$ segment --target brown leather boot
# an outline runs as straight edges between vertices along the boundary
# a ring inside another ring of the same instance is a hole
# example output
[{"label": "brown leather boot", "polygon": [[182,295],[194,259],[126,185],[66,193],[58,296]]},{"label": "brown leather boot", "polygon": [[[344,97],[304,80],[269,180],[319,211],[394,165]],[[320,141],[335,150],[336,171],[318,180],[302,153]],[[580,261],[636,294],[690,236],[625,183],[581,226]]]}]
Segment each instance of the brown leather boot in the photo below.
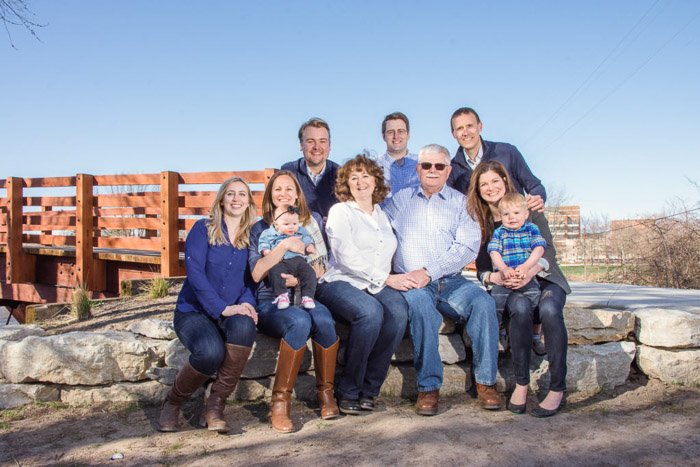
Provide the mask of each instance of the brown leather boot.
[{"label": "brown leather boot", "polygon": [[204,415],[205,423],[209,431],[216,431],[223,434],[229,430],[223,415],[226,401],[235,388],[238,382],[251,351],[251,347],[246,347],[233,344],[226,344],[226,354],[223,362],[218,371],[217,377],[211,387],[210,393],[205,406]]},{"label": "brown leather boot", "polygon": [[326,420],[335,418],[339,416],[339,409],[334,397],[333,390],[334,380],[339,342],[338,338],[336,342],[327,348],[312,340],[312,345],[316,380],[317,396],[321,411],[321,418]]},{"label": "brown leather boot", "polygon": [[164,432],[171,432],[178,431],[179,427],[179,416],[181,407],[184,403],[209,377],[197,371],[187,362],[179,372],[176,377],[173,385],[162,404],[158,424],[158,430]]},{"label": "brown leather boot", "polygon": [[502,405],[502,401],[500,396],[496,390],[496,386],[494,385],[489,386],[478,383],[476,383],[477,395],[482,408],[489,410],[499,410]]},{"label": "brown leather boot", "polygon": [[291,398],[292,392],[303,358],[306,349],[306,345],[302,346],[299,350],[293,350],[284,339],[280,339],[280,348],[271,401],[269,416],[272,426],[274,430],[283,433],[288,433],[294,430],[293,424],[290,418]]}]

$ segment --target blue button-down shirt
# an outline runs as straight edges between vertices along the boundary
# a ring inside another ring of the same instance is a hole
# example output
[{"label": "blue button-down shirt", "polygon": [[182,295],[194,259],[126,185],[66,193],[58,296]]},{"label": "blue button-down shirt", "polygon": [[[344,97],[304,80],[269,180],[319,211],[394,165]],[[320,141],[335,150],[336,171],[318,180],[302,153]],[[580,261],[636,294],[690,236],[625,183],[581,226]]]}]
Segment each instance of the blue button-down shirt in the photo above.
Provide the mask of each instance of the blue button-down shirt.
[{"label": "blue button-down shirt", "polygon": [[463,267],[475,259],[479,250],[481,237],[479,224],[467,213],[466,197],[452,188],[444,186],[440,192],[427,197],[421,187],[403,189],[386,201],[383,209],[390,219],[398,240],[398,246],[394,259],[394,270],[405,273],[422,268],[426,269],[432,280],[460,273]]},{"label": "blue button-down shirt", "polygon": [[[230,244],[215,246],[208,244],[207,219],[199,219],[192,228],[187,237],[185,244],[185,260],[187,276],[177,300],[176,309],[182,312],[205,312],[214,318],[218,318],[227,306],[244,303],[256,305],[252,289],[253,283],[247,268],[248,253],[247,249],[239,249]],[[228,236],[226,225],[222,223],[224,233]]]},{"label": "blue button-down shirt", "polygon": [[419,186],[419,180],[416,168],[418,156],[415,154],[408,153],[402,159],[396,160],[387,153],[378,158],[377,162],[382,168],[384,173],[384,177],[391,190],[391,195],[393,195],[402,189],[408,187],[415,187]]}]

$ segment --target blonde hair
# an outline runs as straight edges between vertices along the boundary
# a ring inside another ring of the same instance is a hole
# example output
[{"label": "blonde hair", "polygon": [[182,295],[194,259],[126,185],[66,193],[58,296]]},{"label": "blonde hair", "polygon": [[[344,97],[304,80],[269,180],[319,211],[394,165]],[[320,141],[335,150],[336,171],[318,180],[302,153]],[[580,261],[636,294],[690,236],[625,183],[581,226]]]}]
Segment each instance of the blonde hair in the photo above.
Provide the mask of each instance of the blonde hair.
[{"label": "blonde hair", "polygon": [[498,203],[498,208],[500,212],[507,207],[514,207],[516,206],[527,209],[527,201],[524,195],[516,192],[511,192],[505,194]]},{"label": "blonde hair", "polygon": [[243,183],[246,188],[249,204],[239,222],[239,227],[233,240],[233,246],[240,249],[247,248],[249,244],[249,239],[250,231],[253,221],[256,217],[256,209],[254,204],[251,190],[247,183],[240,177],[231,177],[223,182],[218,191],[210,211],[209,220],[207,224],[208,236],[208,243],[213,246],[227,245],[231,244],[224,233],[222,225],[223,219],[222,203],[226,192],[231,184],[237,182]]}]

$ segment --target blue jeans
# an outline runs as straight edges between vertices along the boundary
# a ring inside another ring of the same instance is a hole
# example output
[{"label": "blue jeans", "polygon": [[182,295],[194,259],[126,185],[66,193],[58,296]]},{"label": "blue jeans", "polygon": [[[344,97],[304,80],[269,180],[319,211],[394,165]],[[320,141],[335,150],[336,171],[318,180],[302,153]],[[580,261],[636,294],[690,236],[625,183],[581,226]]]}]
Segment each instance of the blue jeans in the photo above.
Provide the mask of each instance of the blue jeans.
[{"label": "blue jeans", "polygon": [[493,385],[496,381],[498,352],[498,324],[494,300],[483,290],[458,274],[433,281],[423,288],[402,292],[409,306],[409,324],[414,350],[414,363],[417,373],[417,385],[420,393],[439,389],[442,384],[442,363],[438,348],[438,332],[443,320],[443,315],[452,319],[457,323],[466,325],[467,332],[472,342],[473,362],[476,382],[485,385]]},{"label": "blue jeans", "polygon": [[349,335],[345,348],[345,365],[338,379],[336,389],[341,398],[356,400],[360,397],[376,397],[387,374],[393,354],[400,343],[405,332],[408,318],[408,306],[401,293],[387,286],[375,295],[359,289],[344,281],[335,281],[328,283],[319,283],[316,298],[328,307],[336,319],[350,325]]},{"label": "blue jeans", "polygon": [[306,344],[309,337],[326,348],[334,344],[337,340],[334,321],[329,310],[323,305],[317,303],[315,309],[307,310],[294,306],[281,310],[270,300],[260,300],[258,304],[258,328],[262,333],[275,338],[282,338],[296,351]]},{"label": "blue jeans", "polygon": [[174,329],[181,342],[191,353],[189,361],[193,368],[204,375],[213,375],[220,367],[226,353],[225,344],[233,344],[248,347],[253,345],[256,333],[255,324],[251,318],[243,315],[236,315],[229,317],[225,317],[217,321],[203,312],[186,312],[174,311]]}]

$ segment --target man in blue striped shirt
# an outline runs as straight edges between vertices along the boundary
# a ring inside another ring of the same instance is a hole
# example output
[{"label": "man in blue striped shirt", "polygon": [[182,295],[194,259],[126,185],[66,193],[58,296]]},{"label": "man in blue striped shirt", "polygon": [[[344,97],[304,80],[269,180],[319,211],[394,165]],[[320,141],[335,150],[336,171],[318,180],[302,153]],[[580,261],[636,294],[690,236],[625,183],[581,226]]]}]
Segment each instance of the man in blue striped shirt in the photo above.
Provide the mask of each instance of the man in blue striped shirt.
[{"label": "man in blue striped shirt", "polygon": [[409,306],[409,324],[413,345],[419,395],[416,405],[417,412],[422,415],[435,415],[438,411],[439,390],[442,384],[442,363],[438,348],[438,332],[443,320],[443,315],[465,325],[472,344],[474,370],[479,401],[484,408],[494,410],[501,408],[501,398],[495,389],[498,353],[498,324],[494,300],[478,286],[462,277],[461,272],[464,266],[476,258],[480,245],[480,227],[468,213],[465,195],[445,185],[450,172],[450,155],[446,148],[434,144],[423,147],[419,153],[417,171],[421,184],[415,188],[404,188],[387,201],[383,208],[389,217],[398,239],[398,246],[394,259],[394,270],[405,275],[404,294]]},{"label": "man in blue striped shirt", "polygon": [[416,167],[417,163],[417,155],[410,153],[407,147],[410,136],[410,126],[408,118],[401,112],[393,112],[385,117],[382,123],[382,135],[387,147],[386,153],[379,157],[377,161],[383,169],[385,179],[391,190],[390,196],[406,187],[417,187],[419,183]]}]

